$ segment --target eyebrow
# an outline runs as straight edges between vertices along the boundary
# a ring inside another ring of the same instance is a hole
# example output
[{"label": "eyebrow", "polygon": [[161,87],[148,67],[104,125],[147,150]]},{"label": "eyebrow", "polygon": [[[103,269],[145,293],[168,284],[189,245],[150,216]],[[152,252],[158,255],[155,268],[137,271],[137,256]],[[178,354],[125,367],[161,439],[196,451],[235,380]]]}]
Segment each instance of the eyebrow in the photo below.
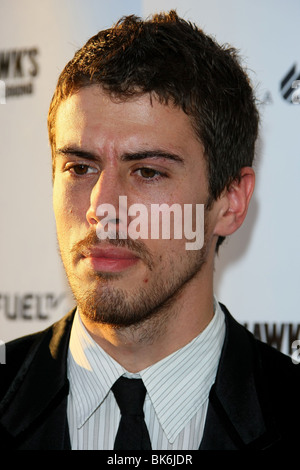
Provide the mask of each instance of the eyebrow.
[{"label": "eyebrow", "polygon": [[65,156],[70,155],[76,156],[80,158],[84,158],[86,159],[93,160],[93,161],[98,159],[96,155],[94,153],[80,149],[81,148],[73,147],[66,146],[61,148],[56,149],[55,154],[57,155],[61,155]]},{"label": "eyebrow", "polygon": [[[184,159],[179,155],[175,153],[171,152],[167,152],[160,149],[155,150],[145,150],[134,152],[128,152],[121,155],[121,161],[125,162],[142,160],[146,159],[151,158],[155,159],[162,158],[184,165]],[[56,149],[56,155],[65,155],[63,156],[72,155],[81,158],[87,159],[92,161],[99,160],[99,156],[92,152],[84,150],[80,148],[69,146]]]},{"label": "eyebrow", "polygon": [[166,159],[183,164],[184,164],[184,161],[182,157],[172,152],[168,152],[158,149],[156,150],[151,150],[141,151],[130,153],[126,153],[122,155],[121,160],[124,161],[131,161],[142,160],[150,158],[162,158]]}]

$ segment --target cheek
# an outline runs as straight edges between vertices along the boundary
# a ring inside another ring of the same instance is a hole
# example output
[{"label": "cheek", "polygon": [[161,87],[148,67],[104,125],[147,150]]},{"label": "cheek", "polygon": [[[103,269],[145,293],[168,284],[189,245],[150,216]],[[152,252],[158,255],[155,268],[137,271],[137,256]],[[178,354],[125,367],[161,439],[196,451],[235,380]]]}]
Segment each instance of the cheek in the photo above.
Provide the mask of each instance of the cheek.
[{"label": "cheek", "polygon": [[148,239],[150,240],[142,240],[145,246],[151,254],[153,262],[156,268],[157,269],[163,271],[166,269],[169,269],[170,265],[176,263],[179,259],[179,265],[186,255],[185,240],[164,239],[154,240]]},{"label": "cheek", "polygon": [[88,199],[71,188],[63,185],[58,182],[54,184],[53,191],[53,206],[56,222],[57,229],[58,233],[67,238],[71,231],[77,231],[87,225],[86,214],[88,207]]}]

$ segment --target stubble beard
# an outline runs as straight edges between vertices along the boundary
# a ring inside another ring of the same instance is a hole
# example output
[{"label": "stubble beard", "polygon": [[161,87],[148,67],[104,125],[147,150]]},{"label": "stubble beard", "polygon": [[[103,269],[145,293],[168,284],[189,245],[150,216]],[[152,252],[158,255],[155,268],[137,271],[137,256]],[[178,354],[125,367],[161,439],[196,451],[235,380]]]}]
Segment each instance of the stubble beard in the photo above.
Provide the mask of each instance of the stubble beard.
[{"label": "stubble beard", "polygon": [[[131,290],[130,294],[124,289],[114,286],[115,282],[126,274],[114,273],[94,273],[94,285],[96,281],[97,288],[92,289],[82,286],[73,274],[71,269],[68,270],[65,264],[68,280],[81,315],[85,316],[89,321],[99,324],[109,325],[115,329],[143,330],[148,332],[152,330],[152,335],[161,334],[170,314],[174,315],[176,311],[175,305],[186,287],[203,268],[207,260],[208,244],[205,226],[204,243],[201,250],[187,251],[180,258],[176,255],[176,264],[173,259],[168,260],[168,270],[167,274],[161,269],[158,261],[154,262],[153,257],[141,240],[129,240],[111,239],[105,241],[113,245],[126,247],[137,253],[153,275],[145,287],[141,287]],[[76,254],[81,248],[101,243],[93,232],[86,239],[79,243],[72,251]]]}]

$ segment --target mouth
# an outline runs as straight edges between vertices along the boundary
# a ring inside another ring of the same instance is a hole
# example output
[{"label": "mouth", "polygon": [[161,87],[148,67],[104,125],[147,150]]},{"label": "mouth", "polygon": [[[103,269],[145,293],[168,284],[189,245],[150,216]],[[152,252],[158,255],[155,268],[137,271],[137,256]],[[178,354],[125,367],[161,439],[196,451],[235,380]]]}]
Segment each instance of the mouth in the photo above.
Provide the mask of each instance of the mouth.
[{"label": "mouth", "polygon": [[83,252],[82,255],[83,260],[91,266],[95,271],[102,272],[120,272],[129,268],[137,264],[140,258],[131,251],[125,248],[119,247],[114,247],[109,246],[105,247],[95,247]]}]

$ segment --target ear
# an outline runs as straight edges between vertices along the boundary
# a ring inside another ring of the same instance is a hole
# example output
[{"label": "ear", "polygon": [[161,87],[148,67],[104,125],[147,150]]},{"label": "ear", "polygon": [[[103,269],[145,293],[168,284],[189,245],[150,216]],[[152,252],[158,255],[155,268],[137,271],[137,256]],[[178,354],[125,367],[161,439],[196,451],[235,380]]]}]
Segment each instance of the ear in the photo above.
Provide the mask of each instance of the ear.
[{"label": "ear", "polygon": [[215,227],[214,232],[215,235],[224,236],[232,235],[242,224],[246,216],[255,184],[255,171],[250,167],[244,167],[241,171],[241,179],[233,182],[230,186],[222,195],[218,201],[219,210]]}]

